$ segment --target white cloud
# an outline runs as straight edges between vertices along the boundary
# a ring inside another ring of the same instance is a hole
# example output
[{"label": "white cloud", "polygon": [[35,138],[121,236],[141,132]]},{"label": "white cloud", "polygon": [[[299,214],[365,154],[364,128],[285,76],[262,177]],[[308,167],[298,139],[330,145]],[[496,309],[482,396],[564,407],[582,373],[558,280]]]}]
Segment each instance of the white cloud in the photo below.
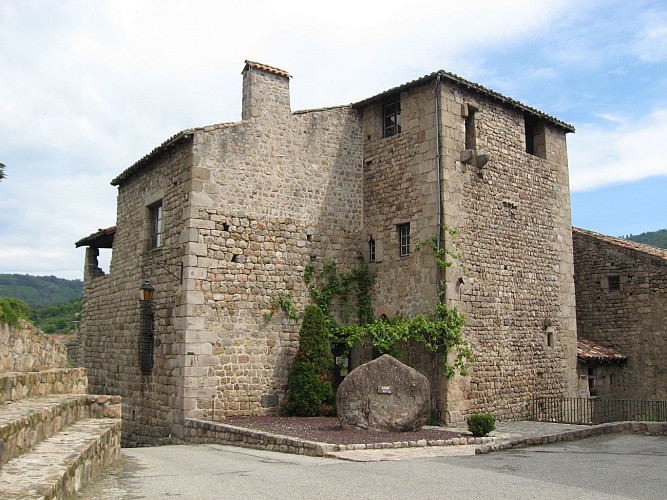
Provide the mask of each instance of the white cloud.
[{"label": "white cloud", "polygon": [[644,23],[632,47],[641,60],[652,63],[659,63],[667,61],[667,12],[650,12],[643,16]]},{"label": "white cloud", "polygon": [[[486,58],[489,51],[542,43],[542,37],[561,26],[564,20],[589,11],[572,0],[468,0],[365,1],[347,0],[331,3],[297,1],[249,0],[237,2],[193,0],[145,1],[125,0],[103,1],[65,0],[49,3],[27,0],[0,3],[0,137],[0,160],[7,165],[7,178],[0,183],[0,272],[80,273],[83,253],[74,250],[73,241],[115,221],[115,190],[108,181],[172,134],[185,128],[240,119],[241,69],[245,58],[281,67],[295,76],[291,83],[293,110],[353,102],[442,68],[489,85],[489,75],[502,83],[503,73]],[[537,81],[554,78],[554,68],[541,61],[531,61],[536,69],[523,76]],[[512,94],[519,82],[507,81],[499,90]],[[586,134],[581,126],[575,141]]]},{"label": "white cloud", "polygon": [[660,147],[664,143],[667,136],[667,109],[658,109],[649,114],[630,119],[620,119],[616,116],[611,123],[599,124],[578,124],[576,134],[569,136],[570,182],[572,191],[585,191],[608,185],[634,181],[657,175],[667,175],[667,161]]}]

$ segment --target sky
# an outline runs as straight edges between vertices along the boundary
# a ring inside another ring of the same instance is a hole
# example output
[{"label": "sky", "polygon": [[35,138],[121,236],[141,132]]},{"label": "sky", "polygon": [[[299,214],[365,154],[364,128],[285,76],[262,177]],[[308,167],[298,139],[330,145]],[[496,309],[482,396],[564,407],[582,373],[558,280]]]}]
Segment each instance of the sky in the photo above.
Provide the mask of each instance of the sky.
[{"label": "sky", "polygon": [[[568,135],[573,225],[618,237],[666,228],[667,158],[658,146],[667,141],[667,3],[662,0],[483,0],[339,1],[334,2],[249,0],[231,2],[220,0],[1,0],[0,5],[0,163],[5,164],[6,178],[0,181],[0,272],[52,276],[70,279],[82,279],[84,250],[75,248],[74,241],[115,223],[117,190],[109,181],[172,135],[184,129],[241,119],[241,74],[246,58],[281,68],[291,73],[291,103],[293,111],[352,103],[443,68],[574,125],[577,133]],[[109,254],[104,253],[100,263],[107,270]]]}]

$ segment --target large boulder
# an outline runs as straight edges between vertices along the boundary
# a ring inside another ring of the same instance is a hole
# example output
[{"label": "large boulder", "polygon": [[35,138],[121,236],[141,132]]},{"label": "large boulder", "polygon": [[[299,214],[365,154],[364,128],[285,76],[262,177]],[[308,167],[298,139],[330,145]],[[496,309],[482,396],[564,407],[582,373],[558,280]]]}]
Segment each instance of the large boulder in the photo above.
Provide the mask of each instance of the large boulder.
[{"label": "large boulder", "polygon": [[356,368],[341,383],[336,394],[336,408],[342,427],[376,431],[402,432],[419,430],[426,422],[430,413],[430,388],[428,378],[387,354]]}]

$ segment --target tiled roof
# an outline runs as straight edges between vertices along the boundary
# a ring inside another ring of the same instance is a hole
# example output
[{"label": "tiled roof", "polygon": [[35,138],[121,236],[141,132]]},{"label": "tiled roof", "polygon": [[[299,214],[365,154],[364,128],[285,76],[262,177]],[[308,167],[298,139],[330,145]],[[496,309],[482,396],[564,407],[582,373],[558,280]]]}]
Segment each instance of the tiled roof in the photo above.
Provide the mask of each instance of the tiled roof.
[{"label": "tiled roof", "polygon": [[628,359],[627,357],[610,348],[602,346],[590,340],[578,338],[577,343],[577,354],[580,359],[584,361],[613,362],[622,362]]},{"label": "tiled roof", "polygon": [[573,234],[580,234],[585,235],[624,249],[641,252],[660,259],[667,261],[667,250],[649,245],[606,235],[579,228],[573,227]]},{"label": "tiled roof", "polygon": [[281,69],[260,63],[247,60],[246,59],[244,68],[242,72],[244,72],[249,68],[254,68],[258,69],[278,75],[290,78],[291,76],[289,73]]},{"label": "tiled roof", "polygon": [[112,226],[104,229],[98,229],[98,231],[90,235],[79,240],[75,244],[76,247],[86,246],[90,246],[98,248],[112,248],[113,241],[117,228],[116,226]]},{"label": "tiled roof", "polygon": [[145,155],[111,181],[111,186],[117,186],[133,175],[143,167],[147,163],[159,155],[170,146],[173,146],[184,140],[191,139],[196,131],[202,131],[208,132],[214,130],[236,126],[242,122],[228,122],[209,126],[186,129],[174,135],[155,148],[149,153]]},{"label": "tiled roof", "polygon": [[482,94],[495,100],[503,104],[510,106],[547,121],[563,129],[567,132],[574,132],[575,130],[573,126],[538,110],[473,82],[467,80],[455,74],[440,70],[386,91],[353,104],[353,106],[358,107],[383,99],[392,94],[408,90],[412,88],[435,80],[439,75],[441,79],[448,80],[458,85]]}]

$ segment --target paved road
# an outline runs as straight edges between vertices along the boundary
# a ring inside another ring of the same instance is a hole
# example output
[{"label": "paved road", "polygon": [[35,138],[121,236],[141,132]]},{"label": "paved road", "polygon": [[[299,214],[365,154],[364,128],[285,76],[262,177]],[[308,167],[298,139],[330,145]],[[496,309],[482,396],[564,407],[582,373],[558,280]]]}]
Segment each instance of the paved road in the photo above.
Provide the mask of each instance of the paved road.
[{"label": "paved road", "polygon": [[123,450],[123,464],[94,485],[83,491],[79,498],[112,500],[129,499],[390,499],[416,498],[424,499],[573,499],[624,498],[667,499],[667,437],[615,434],[592,437],[585,440],[478,455],[463,456],[454,454],[442,457],[397,459],[395,449],[390,461],[357,463],[339,460],[298,456],[215,445],[171,446]]}]

